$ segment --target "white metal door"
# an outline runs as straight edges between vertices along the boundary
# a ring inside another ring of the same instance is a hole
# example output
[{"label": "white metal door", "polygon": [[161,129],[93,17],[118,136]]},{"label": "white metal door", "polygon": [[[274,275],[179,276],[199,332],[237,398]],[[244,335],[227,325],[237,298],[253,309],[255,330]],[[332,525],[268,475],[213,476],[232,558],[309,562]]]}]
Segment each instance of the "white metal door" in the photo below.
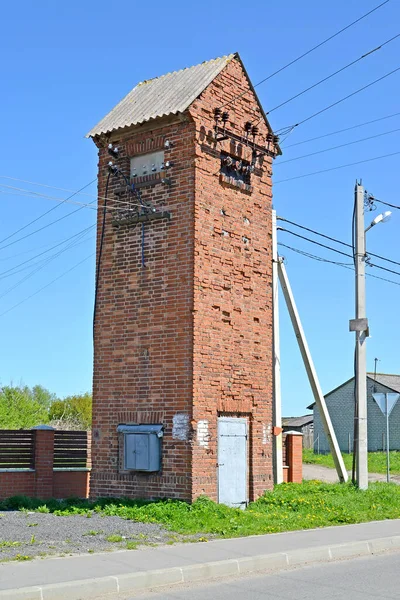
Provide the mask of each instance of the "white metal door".
[{"label": "white metal door", "polygon": [[218,501],[229,506],[244,508],[247,503],[247,419],[231,417],[220,417],[218,420]]}]

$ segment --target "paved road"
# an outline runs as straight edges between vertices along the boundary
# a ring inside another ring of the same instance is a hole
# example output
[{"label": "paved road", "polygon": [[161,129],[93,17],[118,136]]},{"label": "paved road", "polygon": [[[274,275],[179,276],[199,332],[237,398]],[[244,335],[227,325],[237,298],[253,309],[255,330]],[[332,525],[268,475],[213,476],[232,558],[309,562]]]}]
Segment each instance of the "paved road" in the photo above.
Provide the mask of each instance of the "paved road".
[{"label": "paved road", "polygon": [[213,583],[170,587],[162,590],[143,594],[107,596],[107,600],[128,600],[132,599],[149,600],[216,600],[359,600],[397,600],[400,596],[400,554],[379,555],[320,566],[311,566],[276,574],[237,578]]},{"label": "paved road", "polygon": [[[322,481],[331,483],[338,482],[339,480],[335,469],[332,469],[324,466],[313,464],[303,464],[303,479],[308,480],[316,479]],[[386,482],[386,475],[381,474],[369,473],[368,478],[370,482],[382,481]],[[392,482],[400,485],[400,475],[391,476],[391,480]],[[349,477],[351,477],[351,471],[349,471]]]}]

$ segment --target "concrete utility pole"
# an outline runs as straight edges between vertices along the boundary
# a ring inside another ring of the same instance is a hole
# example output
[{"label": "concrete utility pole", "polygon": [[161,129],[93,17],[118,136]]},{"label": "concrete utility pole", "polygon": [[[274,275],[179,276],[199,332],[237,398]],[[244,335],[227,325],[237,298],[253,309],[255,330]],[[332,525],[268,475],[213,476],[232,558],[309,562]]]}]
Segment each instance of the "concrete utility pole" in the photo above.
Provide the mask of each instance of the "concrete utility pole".
[{"label": "concrete utility pole", "polygon": [[272,270],[273,311],[273,344],[274,378],[274,391],[273,395],[274,399],[273,406],[274,447],[273,451],[274,473],[274,479],[276,484],[283,483],[283,462],[282,439],[282,421],[281,398],[280,352],[279,315],[279,307],[278,303],[279,293],[278,266],[277,238],[276,215],[276,211],[272,210],[272,255],[273,259]]},{"label": "concrete utility pole", "polygon": [[285,267],[281,258],[278,262],[278,270],[279,278],[291,320],[301,353],[315,401],[318,407],[323,425],[325,434],[327,438],[340,482],[347,482],[348,476],[334,430],[317,375],[297,309]]},{"label": "concrete utility pole", "polygon": [[355,189],[355,206],[356,210],[355,221],[355,310],[357,326],[355,331],[356,337],[355,357],[356,369],[355,379],[356,383],[356,392],[357,414],[358,423],[357,428],[358,433],[356,444],[356,484],[361,489],[368,489],[368,451],[367,428],[367,380],[366,357],[366,340],[369,335],[368,324],[366,319],[365,280],[365,260],[366,256],[365,243],[364,202],[364,187],[356,182]]}]

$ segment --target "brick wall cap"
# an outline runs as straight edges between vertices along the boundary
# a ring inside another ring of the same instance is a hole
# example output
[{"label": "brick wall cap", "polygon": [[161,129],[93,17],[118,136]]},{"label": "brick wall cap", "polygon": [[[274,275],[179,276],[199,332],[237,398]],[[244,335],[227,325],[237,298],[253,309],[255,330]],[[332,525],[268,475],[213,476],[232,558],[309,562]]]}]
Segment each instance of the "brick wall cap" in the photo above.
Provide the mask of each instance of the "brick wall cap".
[{"label": "brick wall cap", "polygon": [[55,431],[55,428],[51,427],[52,426],[41,424],[43,425],[39,425],[32,428],[34,430],[48,430]]},{"label": "brick wall cap", "polygon": [[290,431],[286,432],[286,435],[291,435],[302,436],[304,435],[300,432],[294,431]]}]

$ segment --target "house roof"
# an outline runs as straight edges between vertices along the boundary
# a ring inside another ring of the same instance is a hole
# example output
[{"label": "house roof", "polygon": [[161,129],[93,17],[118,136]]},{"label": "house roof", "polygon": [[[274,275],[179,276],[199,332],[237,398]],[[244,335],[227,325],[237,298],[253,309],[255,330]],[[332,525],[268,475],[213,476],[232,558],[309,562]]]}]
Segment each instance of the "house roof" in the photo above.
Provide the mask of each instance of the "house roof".
[{"label": "house roof", "polygon": [[204,62],[200,64],[138,83],[85,137],[92,137],[118,129],[142,123],[160,117],[184,112],[190,105],[207,87],[231,60],[239,55],[231,54]]},{"label": "house roof", "polygon": [[[233,53],[225,56],[207,61],[195,66],[190,67],[138,83],[103,119],[88,132],[87,138],[111,132],[115,130],[143,123],[157,118],[175,114],[183,113],[233,59],[237,59],[242,67],[250,89],[253,93],[256,101],[267,126],[272,133],[272,129],[251,81],[238,53]],[[278,144],[277,149],[279,154],[283,154]]]},{"label": "house roof", "polygon": [[282,422],[283,426],[297,427],[301,427],[309,424],[313,422],[313,414],[309,414],[307,415],[295,417],[284,417],[282,418]]},{"label": "house roof", "polygon": [[[389,374],[377,373],[376,374],[369,372],[371,373],[367,373],[367,379],[371,382],[375,381],[380,384],[396,392],[400,392],[400,375],[393,374]],[[329,392],[325,396],[325,398],[332,394],[345,385],[354,379],[354,377],[352,377]],[[308,406],[307,407],[308,410],[313,410],[315,402]]]},{"label": "house roof", "polygon": [[392,374],[385,374],[377,373],[375,378],[375,373],[367,373],[368,379],[373,381],[375,380],[379,383],[391,389],[396,392],[400,392],[400,375]]}]

